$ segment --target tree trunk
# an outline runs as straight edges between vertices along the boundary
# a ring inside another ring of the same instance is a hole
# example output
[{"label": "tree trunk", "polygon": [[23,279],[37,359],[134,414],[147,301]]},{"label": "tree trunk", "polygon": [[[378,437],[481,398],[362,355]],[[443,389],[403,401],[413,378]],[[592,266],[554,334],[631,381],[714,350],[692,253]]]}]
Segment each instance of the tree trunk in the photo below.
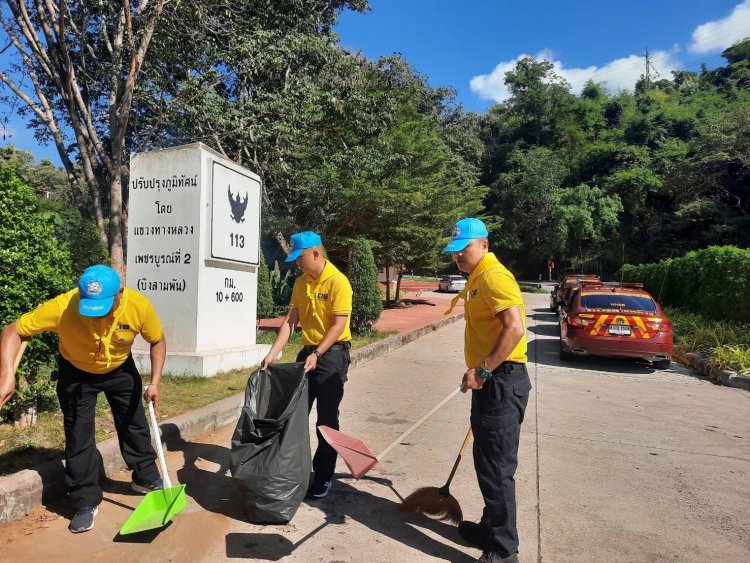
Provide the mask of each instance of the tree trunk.
[{"label": "tree trunk", "polygon": [[283,233],[277,231],[274,235],[275,239],[282,249],[287,255],[291,252],[291,248],[284,237]]},{"label": "tree trunk", "polygon": [[124,276],[125,270],[123,240],[124,242],[122,215],[122,189],[121,178],[119,172],[119,160],[118,155],[113,155],[114,172],[110,175],[110,212],[109,235],[109,247],[112,267],[122,276]]},{"label": "tree trunk", "polygon": [[122,230],[121,228],[123,243],[123,256],[124,268],[127,263],[128,241],[127,233],[128,229],[128,208],[127,203],[124,203],[122,209]]},{"label": "tree trunk", "polygon": [[395,291],[395,301],[398,305],[401,301],[400,296],[400,289],[403,272],[402,268],[399,268],[398,274],[397,277],[397,281]]},{"label": "tree trunk", "polygon": [[37,422],[37,407],[36,402],[31,405],[16,403],[13,406],[13,420],[14,426],[24,428],[34,426]]},{"label": "tree trunk", "polygon": [[386,307],[390,306],[391,302],[390,289],[390,265],[386,260],[385,269],[385,280],[386,284],[385,291],[386,303]]}]

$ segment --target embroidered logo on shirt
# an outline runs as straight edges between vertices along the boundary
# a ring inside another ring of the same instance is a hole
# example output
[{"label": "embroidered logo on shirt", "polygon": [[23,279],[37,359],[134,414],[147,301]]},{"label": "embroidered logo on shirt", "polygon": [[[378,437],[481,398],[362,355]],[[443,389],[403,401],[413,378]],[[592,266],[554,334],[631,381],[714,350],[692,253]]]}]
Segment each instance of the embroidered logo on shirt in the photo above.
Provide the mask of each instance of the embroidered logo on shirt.
[{"label": "embroidered logo on shirt", "polygon": [[328,295],[327,293],[318,293],[316,296],[317,300],[323,301],[327,301],[329,296]]},{"label": "embroidered logo on shirt", "polygon": [[470,299],[471,298],[476,298],[478,293],[478,289],[474,289],[469,292]]},{"label": "embroidered logo on shirt", "polygon": [[117,333],[120,333],[124,331],[128,331],[124,334],[116,334],[116,342],[120,343],[124,343],[128,342],[132,336],[132,332],[130,328],[129,324],[119,324],[118,322],[117,329]]}]

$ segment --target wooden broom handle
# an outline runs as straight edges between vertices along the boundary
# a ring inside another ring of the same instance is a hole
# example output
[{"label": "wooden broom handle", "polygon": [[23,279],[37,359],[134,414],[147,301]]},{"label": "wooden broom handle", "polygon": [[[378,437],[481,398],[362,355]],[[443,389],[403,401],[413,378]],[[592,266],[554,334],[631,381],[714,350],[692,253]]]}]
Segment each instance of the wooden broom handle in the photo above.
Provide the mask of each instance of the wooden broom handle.
[{"label": "wooden broom handle", "polygon": [[448,487],[454,477],[460,462],[470,440],[472,436],[472,430],[470,426],[458,454],[452,469],[445,485],[445,487]]},{"label": "wooden broom handle", "polygon": [[378,462],[382,460],[390,451],[415,430],[438,410],[454,397],[462,390],[463,386],[459,386],[440,402],[402,434],[380,453],[380,454],[375,457]]}]

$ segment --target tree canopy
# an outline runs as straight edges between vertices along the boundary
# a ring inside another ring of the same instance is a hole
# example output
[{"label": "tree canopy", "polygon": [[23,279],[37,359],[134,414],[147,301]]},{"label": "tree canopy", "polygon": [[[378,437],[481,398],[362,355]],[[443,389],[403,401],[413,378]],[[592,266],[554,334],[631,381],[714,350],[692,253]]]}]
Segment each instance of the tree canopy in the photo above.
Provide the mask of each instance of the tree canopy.
[{"label": "tree canopy", "polygon": [[[332,249],[358,237],[371,240],[378,265],[434,272],[448,264],[439,251],[453,222],[463,216],[480,215],[492,226],[492,243],[520,274],[536,275],[552,257],[562,266],[616,271],[624,257],[632,264],[715,244],[749,245],[750,239],[750,39],[724,50],[725,65],[696,72],[681,70],[656,81],[642,77],[631,91],[612,92],[590,80],[577,95],[548,61],[523,58],[505,76],[510,97],[481,115],[463,111],[450,88],[434,87],[399,55],[373,60],[340,47],[333,28],[342,10],[366,11],[367,0],[239,0],[151,0],[92,3],[72,0],[31,5],[25,0],[5,0],[0,22],[16,56],[11,67],[0,71],[1,97],[8,111],[21,111],[40,140],[55,144],[65,171],[39,166],[24,180],[42,196],[65,175],[69,188],[57,191],[95,222],[115,267],[122,268],[126,248],[128,154],[199,140],[259,174],[263,180],[264,234],[285,247],[289,233],[310,228],[321,232]],[[15,167],[23,177],[23,154],[3,155],[21,163]]]},{"label": "tree canopy", "polygon": [[711,70],[674,72],[672,78],[654,82],[641,79],[632,94],[626,91],[611,94],[602,86],[589,81],[577,97],[547,62],[523,58],[505,77],[512,97],[490,108],[483,121],[484,156],[481,181],[492,188],[485,204],[503,226],[494,237],[499,250],[521,271],[530,275],[543,271],[546,260],[553,257],[563,267],[615,272],[624,258],[631,263],[651,261],[716,244],[750,245],[750,157],[747,132],[750,128],[750,39],[723,51],[727,65]]}]

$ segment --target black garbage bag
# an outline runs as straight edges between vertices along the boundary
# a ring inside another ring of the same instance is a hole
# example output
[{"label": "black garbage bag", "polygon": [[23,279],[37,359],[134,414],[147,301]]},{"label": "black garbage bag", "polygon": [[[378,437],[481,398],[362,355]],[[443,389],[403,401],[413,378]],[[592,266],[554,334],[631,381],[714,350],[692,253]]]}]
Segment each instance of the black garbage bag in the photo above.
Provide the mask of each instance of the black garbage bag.
[{"label": "black garbage bag", "polygon": [[284,523],[291,520],[306,494],[311,468],[311,461],[308,416],[308,385],[302,362],[289,364],[271,364],[266,371],[257,370],[251,375],[246,388],[244,406],[232,438],[230,462],[230,471],[246,512],[248,520],[255,523]]}]

